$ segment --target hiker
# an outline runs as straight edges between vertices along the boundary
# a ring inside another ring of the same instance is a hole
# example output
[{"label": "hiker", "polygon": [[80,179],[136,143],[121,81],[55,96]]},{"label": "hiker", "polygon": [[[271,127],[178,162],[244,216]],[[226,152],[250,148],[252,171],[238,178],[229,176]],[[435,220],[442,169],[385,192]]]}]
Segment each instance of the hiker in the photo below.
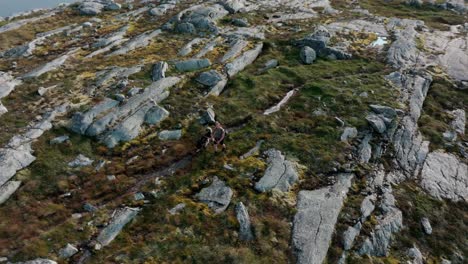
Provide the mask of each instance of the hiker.
[{"label": "hiker", "polygon": [[224,141],[226,137],[226,131],[218,121],[215,122],[215,127],[213,131],[213,135],[212,139],[214,146],[216,152],[218,148],[218,144],[222,146],[222,150],[223,152],[226,148],[226,144],[225,146]]},{"label": "hiker", "polygon": [[203,149],[207,148],[207,147],[210,143],[212,141],[213,133],[211,128],[209,127],[206,128],[206,133],[198,140],[197,145],[197,151],[195,152],[199,152]]}]

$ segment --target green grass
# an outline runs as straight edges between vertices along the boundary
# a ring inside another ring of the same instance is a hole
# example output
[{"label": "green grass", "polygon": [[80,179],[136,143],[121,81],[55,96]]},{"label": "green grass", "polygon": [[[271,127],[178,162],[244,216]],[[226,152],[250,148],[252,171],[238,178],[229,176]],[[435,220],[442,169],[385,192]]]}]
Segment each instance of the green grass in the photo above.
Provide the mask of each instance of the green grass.
[{"label": "green grass", "polygon": [[422,20],[429,26],[434,28],[447,30],[448,29],[447,25],[454,25],[463,24],[466,20],[466,16],[447,10],[443,10],[433,6],[426,4],[419,7],[416,7],[405,4],[405,1],[400,0],[398,1],[372,0],[365,0],[360,2],[361,7],[369,10],[372,14],[388,17],[393,17],[413,19]]}]

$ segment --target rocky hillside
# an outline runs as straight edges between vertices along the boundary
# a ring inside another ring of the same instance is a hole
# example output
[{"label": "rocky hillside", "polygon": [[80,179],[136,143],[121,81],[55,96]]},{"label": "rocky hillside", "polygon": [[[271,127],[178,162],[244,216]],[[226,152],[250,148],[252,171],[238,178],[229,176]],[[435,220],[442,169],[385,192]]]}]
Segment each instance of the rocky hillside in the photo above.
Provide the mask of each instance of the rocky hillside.
[{"label": "rocky hillside", "polygon": [[[461,0],[230,0],[208,1],[178,0],[88,0],[47,10],[38,10],[0,19],[0,263],[351,263],[468,263],[468,137],[465,132],[468,103],[468,2]],[[217,120],[227,129],[226,150],[217,152],[213,146],[197,151],[197,141]]]}]

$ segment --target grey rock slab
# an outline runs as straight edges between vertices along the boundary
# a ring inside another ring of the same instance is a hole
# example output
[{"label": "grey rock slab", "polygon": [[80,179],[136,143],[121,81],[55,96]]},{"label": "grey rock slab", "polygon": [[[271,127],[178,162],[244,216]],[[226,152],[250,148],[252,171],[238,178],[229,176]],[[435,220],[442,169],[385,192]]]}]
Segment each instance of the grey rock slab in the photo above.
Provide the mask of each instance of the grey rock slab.
[{"label": "grey rock slab", "polygon": [[24,19],[19,20],[12,22],[9,23],[0,27],[0,33],[9,32],[7,31],[15,30],[27,24],[33,23],[46,18],[54,16],[57,12],[57,10],[53,10],[51,11],[46,13],[42,15]]},{"label": "grey rock slab", "polygon": [[5,97],[9,95],[15,88],[15,87],[19,85],[23,82],[22,81],[18,79],[16,79],[10,74],[9,73],[0,71],[0,99]]},{"label": "grey rock slab", "polygon": [[90,136],[95,136],[111,130],[112,128],[117,126],[125,118],[131,116],[141,108],[145,109],[150,105],[152,106],[156,103],[158,103],[165,99],[169,94],[168,89],[178,83],[181,79],[177,77],[168,77],[153,83],[144,90],[143,93],[138,94],[128,99],[126,103],[116,108],[112,111],[93,122],[93,124],[86,130],[86,134]]},{"label": "grey rock slab", "polygon": [[239,237],[241,240],[248,241],[253,240],[253,236],[251,223],[247,208],[246,208],[242,202],[239,202],[236,206],[235,210],[236,212],[236,216],[239,223]]},{"label": "grey rock slab", "polygon": [[8,181],[8,182],[0,186],[0,205],[7,201],[14,192],[20,187],[21,183],[21,181]]},{"label": "grey rock slab", "polygon": [[162,61],[154,64],[152,71],[152,79],[153,81],[157,81],[166,77],[165,74],[168,69],[168,65],[166,62]]},{"label": "grey rock slab", "polygon": [[75,168],[78,167],[83,167],[91,165],[94,161],[87,157],[81,154],[79,154],[74,160],[68,163],[68,166],[71,167]]},{"label": "grey rock slab", "polygon": [[136,49],[145,47],[149,45],[155,37],[161,34],[163,32],[159,29],[157,29],[157,30],[145,32],[128,41],[123,44],[121,48],[115,51],[108,55],[108,56],[119,55],[124,55]]},{"label": "grey rock slab", "polygon": [[246,48],[249,43],[248,41],[241,39],[237,38],[235,39],[234,39],[230,45],[230,49],[226,52],[220,60],[221,63],[224,63],[231,59],[236,57],[240,55],[241,54],[243,49]]},{"label": "grey rock slab", "polygon": [[204,125],[209,124],[214,124],[216,120],[216,115],[213,109],[213,108],[210,107],[205,111],[204,112],[201,116],[200,120],[200,124]]},{"label": "grey rock slab", "polygon": [[152,125],[158,124],[164,120],[168,117],[170,113],[165,109],[157,105],[155,105],[148,110],[145,115],[145,123]]},{"label": "grey rock slab", "polygon": [[175,65],[176,69],[181,72],[186,72],[199,70],[211,66],[211,62],[207,59],[191,59],[189,60],[176,62]]},{"label": "grey rock slab", "polygon": [[355,226],[349,226],[347,230],[343,233],[343,246],[344,250],[350,250],[352,247],[354,243],[355,238],[358,236],[362,227],[362,225],[359,221]]},{"label": "grey rock slab", "polygon": [[277,67],[279,64],[278,60],[274,59],[270,59],[272,60],[269,60],[265,63],[263,68],[262,71],[268,71],[270,69]]},{"label": "grey rock slab", "polygon": [[315,50],[310,47],[306,46],[305,46],[301,48],[300,55],[301,61],[305,64],[311,64],[315,61],[316,57],[316,53]]},{"label": "grey rock slab", "polygon": [[439,199],[448,199],[455,202],[462,201],[468,201],[468,168],[467,164],[460,160],[454,155],[449,153],[445,153],[441,151],[436,151],[428,154],[421,172],[421,187],[432,196]]},{"label": "grey rock slab", "polygon": [[67,259],[71,257],[77,253],[78,253],[79,250],[73,245],[71,244],[67,244],[65,247],[59,250],[59,257],[63,259]]},{"label": "grey rock slab", "polygon": [[136,208],[124,207],[126,208],[119,209],[114,213],[112,218],[108,226],[107,226],[101,231],[96,240],[103,246],[109,245],[117,236],[120,233],[124,226],[128,224],[132,219],[136,217],[140,209]]},{"label": "grey rock slab", "polygon": [[414,246],[414,247],[408,250],[408,255],[412,260],[412,264],[424,264],[424,259],[422,254],[418,248]]},{"label": "grey rock slab", "polygon": [[199,75],[196,79],[196,81],[203,85],[210,87],[213,87],[223,79],[223,77],[220,73],[215,70],[209,70],[211,71],[204,72]]},{"label": "grey rock slab", "polygon": [[[116,66],[110,67],[96,73],[96,78],[95,82],[98,87],[104,86],[108,85],[111,81],[120,80],[124,81],[124,82],[128,80],[126,80],[129,76],[139,72],[143,69],[141,65],[135,65],[137,66],[127,67],[118,67]],[[125,86],[125,83],[122,84]]]},{"label": "grey rock slab", "polygon": [[372,113],[368,115],[367,114],[366,119],[373,129],[377,132],[381,134],[385,133],[387,129],[385,122],[385,120],[381,117],[380,116],[373,113]]},{"label": "grey rock slab", "polygon": [[450,112],[450,113],[453,117],[453,119],[450,125],[458,134],[463,135],[465,134],[466,118],[466,114],[464,109],[457,109]]},{"label": "grey rock slab", "polygon": [[421,224],[423,228],[423,231],[427,234],[429,235],[432,234],[432,227],[428,218],[427,217],[423,217],[421,220]]},{"label": "grey rock slab", "polygon": [[158,134],[158,138],[161,140],[177,140],[181,138],[182,136],[182,130],[163,130]]},{"label": "grey rock slab", "polygon": [[220,180],[215,176],[211,185],[203,189],[198,193],[195,196],[198,200],[204,203],[217,214],[224,212],[229,205],[232,197],[233,193],[232,189],[227,186],[224,181]]},{"label": "grey rock slab", "polygon": [[361,255],[379,256],[382,257],[388,255],[390,246],[394,238],[394,234],[400,231],[403,226],[403,217],[402,213],[395,205],[395,199],[391,191],[391,187],[383,188],[383,197],[379,208],[382,210],[383,214],[377,218],[378,224],[371,233],[365,240],[358,252]]},{"label": "grey rock slab", "polygon": [[375,209],[375,205],[374,203],[376,199],[377,198],[375,194],[371,194],[371,195],[366,196],[363,200],[360,207],[361,217],[360,216],[361,222],[364,222],[371,214],[374,210]]},{"label": "grey rock slab", "polygon": [[229,77],[231,78],[238,73],[243,70],[249,65],[253,63],[258,56],[259,56],[261,52],[263,47],[263,43],[261,43],[254,46],[256,47],[252,49],[245,52],[231,62],[225,65],[225,69]]},{"label": "grey rock slab", "polygon": [[346,142],[350,139],[352,139],[356,137],[358,133],[357,129],[354,127],[346,127],[343,132],[341,136],[340,135],[340,139],[342,142]]},{"label": "grey rock slab", "polygon": [[192,40],[183,47],[182,48],[178,53],[179,56],[186,56],[192,52],[194,46],[196,46],[206,41],[206,39],[200,38],[196,38]]},{"label": "grey rock slab", "polygon": [[394,29],[394,35],[395,41],[391,44],[389,49],[387,53],[387,59],[390,64],[395,68],[410,68],[416,66],[421,63],[420,58],[421,60],[420,52],[417,47],[416,40],[418,33],[415,29],[418,26],[423,26],[423,21],[407,20],[402,20],[394,18],[387,25],[388,28]]},{"label": "grey rock slab", "polygon": [[241,156],[240,157],[241,160],[248,158],[259,153],[261,147],[264,142],[264,140],[259,140],[256,144],[255,146],[246,153]]},{"label": "grey rock slab", "polygon": [[104,5],[98,2],[90,1],[85,1],[78,6],[78,11],[79,11],[81,15],[96,15],[100,14],[103,10],[104,9]]},{"label": "grey rock slab", "polygon": [[48,72],[55,70],[59,68],[66,62],[68,58],[72,57],[74,53],[76,53],[79,49],[79,48],[70,51],[51,61],[39,67],[24,75],[23,78],[27,79],[32,78],[36,78]]},{"label": "grey rock slab", "polygon": [[255,190],[262,192],[266,192],[272,190],[274,188],[286,193],[299,178],[296,165],[290,161],[286,160],[284,154],[283,156],[279,150],[271,149],[264,152],[268,156],[267,160],[268,166],[265,172],[263,177],[255,184]]},{"label": "grey rock slab", "polygon": [[244,0],[224,0],[220,1],[220,3],[222,6],[232,14],[236,13],[242,10],[246,5],[246,1]]},{"label": "grey rock slab", "polygon": [[304,264],[321,264],[326,257],[335,227],[336,222],[352,180],[353,174],[339,174],[337,177],[337,183],[333,186],[311,191],[300,191],[298,195],[297,208],[297,212],[294,218],[292,234],[292,245],[294,252],[297,257],[297,263]]},{"label": "grey rock slab", "polygon": [[70,128],[73,132],[83,135],[94,120],[98,116],[112,109],[117,106],[118,106],[119,102],[113,99],[105,98],[105,99],[93,107],[85,113],[78,112],[73,115],[71,123]]}]

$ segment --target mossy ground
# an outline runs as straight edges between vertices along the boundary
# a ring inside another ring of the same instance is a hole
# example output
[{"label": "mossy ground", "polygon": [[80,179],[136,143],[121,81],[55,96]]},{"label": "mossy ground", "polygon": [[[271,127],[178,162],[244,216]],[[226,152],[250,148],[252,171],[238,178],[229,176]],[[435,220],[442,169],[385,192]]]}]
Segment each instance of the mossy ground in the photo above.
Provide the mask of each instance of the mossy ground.
[{"label": "mossy ground", "polygon": [[[293,206],[295,194],[299,189],[315,189],[328,184],[328,177],[337,165],[346,163],[355,146],[338,141],[342,130],[334,117],[339,117],[348,125],[362,130],[367,127],[364,119],[372,103],[397,107],[398,91],[389,86],[383,77],[392,71],[375,53],[364,52],[360,47],[365,46],[372,36],[343,36],[347,38],[361,38],[365,40],[354,49],[357,56],[351,60],[337,61],[320,58],[313,65],[303,65],[299,60],[299,49],[289,41],[309,32],[313,24],[324,21],[312,20],[297,22],[305,28],[302,32],[284,31],[271,33],[261,55],[256,62],[229,82],[225,91],[218,97],[204,97],[205,88],[191,80],[198,72],[187,74],[184,82],[171,90],[171,96],[161,104],[171,112],[170,118],[158,126],[145,128],[139,137],[112,150],[91,139],[72,134],[59,126],[45,134],[33,146],[37,159],[30,168],[19,173],[17,177],[23,181],[23,186],[0,210],[0,214],[9,216],[0,220],[0,255],[7,255],[14,260],[53,256],[67,243],[86,245],[104,225],[115,208],[124,205],[143,208],[136,219],[108,246],[92,255],[89,263],[286,263],[294,261],[290,248],[291,224],[295,211]],[[129,77],[131,84],[143,87],[149,83],[152,63],[177,57],[178,48],[190,40],[188,36],[163,35],[147,48],[136,50],[125,56],[97,57],[86,61],[73,60],[73,71],[64,69],[46,75],[38,80],[44,87],[59,83],[59,92],[71,98],[93,84],[95,72],[114,65],[122,66],[145,65],[142,72]],[[431,250],[439,245],[436,239],[452,239],[453,234],[443,233],[458,228],[465,230],[466,208],[458,209],[452,218],[446,215],[456,206],[435,201],[406,185],[395,191],[398,201],[411,201],[415,206],[399,205],[410,220],[403,234],[408,238],[393,248],[396,256],[401,257],[403,248],[422,237],[416,226],[419,216],[427,213],[431,220],[443,217],[456,222],[452,228],[448,221],[441,224],[442,231],[430,238],[423,237],[421,248]],[[272,193],[257,193],[252,185],[263,175],[266,165],[260,154],[241,161],[238,157],[253,147],[258,140],[265,140],[260,152],[270,148],[278,148],[289,158],[308,168],[301,172],[301,181],[291,192],[283,196]],[[20,109],[38,100],[37,85],[28,81],[3,102],[11,112],[0,118],[10,129],[0,131],[0,143],[4,143],[39,112]],[[195,143],[204,129],[198,122],[198,113],[210,105],[214,107],[218,120],[232,130],[227,139],[228,150],[218,154],[211,149],[195,155]],[[197,201],[193,196],[207,185],[203,182],[216,176],[223,180],[234,190],[234,196],[226,212],[216,215],[205,205]],[[436,80],[428,96],[427,125],[420,124],[424,134],[438,124],[439,117],[451,97],[443,97],[448,88]],[[357,168],[357,179],[351,190],[337,228],[339,234],[358,215],[366,168]],[[240,200],[248,207],[256,239],[251,242],[240,242],[234,207]],[[90,167],[80,170],[68,168],[66,164],[79,154],[83,154],[94,159],[111,161],[100,171]],[[132,23],[130,37],[158,27],[167,19],[155,20],[145,13],[144,18]],[[186,157],[191,157],[190,165],[156,183],[153,178],[156,172]],[[366,1],[362,6],[379,13],[386,7],[397,15],[410,16],[413,10],[386,3],[382,6]],[[49,53],[41,53],[39,60],[20,63],[21,69],[28,69],[41,61],[47,61],[69,49],[68,45],[58,45]],[[184,135],[181,140],[161,142],[155,135],[159,130],[183,127]],[[264,117],[263,112],[280,101],[294,87],[299,90],[279,112]],[[335,263],[341,252],[338,235],[336,235],[329,254],[329,263]],[[398,263],[394,256],[383,259],[356,258],[355,263]],[[59,145],[50,145],[48,140],[64,134],[71,134],[71,142]],[[259,72],[265,62],[273,58],[279,61],[280,66],[263,73]],[[182,202],[188,206],[179,214],[171,216],[167,210]],[[96,214],[84,213],[82,206],[86,202],[99,206]],[[133,200],[133,193],[143,191],[149,203]],[[100,33],[107,34],[121,25],[117,23],[100,29]],[[431,23],[435,10],[428,10],[420,15]],[[463,244],[459,237],[442,249],[454,250],[456,243]],[[223,47],[208,54],[214,62],[222,52]],[[265,19],[257,14],[249,17],[251,23]],[[109,96],[115,91],[105,88],[99,96]],[[81,219],[71,219],[72,213],[83,213]],[[63,35],[50,40],[65,43]],[[443,250],[433,252],[434,258],[441,257]],[[100,18],[112,20],[112,15],[104,13]],[[225,170],[224,164],[230,164],[236,171]],[[116,175],[116,181],[108,181],[107,175]],[[322,110],[326,115],[314,115],[315,110]],[[375,224],[371,218],[367,226]],[[140,157],[128,164],[134,156]],[[442,212],[433,210],[442,206]],[[179,74],[171,70],[168,75]]]}]

